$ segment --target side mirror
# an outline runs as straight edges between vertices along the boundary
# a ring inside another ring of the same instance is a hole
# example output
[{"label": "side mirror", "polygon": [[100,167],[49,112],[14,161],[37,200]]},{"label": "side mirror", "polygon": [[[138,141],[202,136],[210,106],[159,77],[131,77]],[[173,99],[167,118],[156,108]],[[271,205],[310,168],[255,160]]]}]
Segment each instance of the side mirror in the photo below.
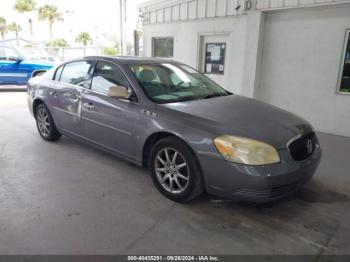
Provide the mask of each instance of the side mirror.
[{"label": "side mirror", "polygon": [[31,75],[31,77],[34,77],[39,76],[44,74],[47,70],[34,70]]},{"label": "side mirror", "polygon": [[18,63],[22,62],[23,60],[23,59],[19,57],[12,56],[10,57],[9,58],[10,61],[14,61]]},{"label": "side mirror", "polygon": [[117,86],[113,86],[109,87],[108,93],[107,94],[109,97],[125,99],[129,99],[130,95],[127,88],[123,86],[121,86],[115,85]]}]

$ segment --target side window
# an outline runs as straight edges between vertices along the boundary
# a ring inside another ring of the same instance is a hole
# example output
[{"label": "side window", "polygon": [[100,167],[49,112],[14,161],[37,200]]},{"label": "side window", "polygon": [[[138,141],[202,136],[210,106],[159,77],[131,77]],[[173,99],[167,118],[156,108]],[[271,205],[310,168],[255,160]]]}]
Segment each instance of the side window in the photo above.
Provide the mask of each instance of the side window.
[{"label": "side window", "polygon": [[6,49],[2,47],[0,47],[0,60],[7,60]]},{"label": "side window", "polygon": [[91,90],[107,95],[108,91],[111,86],[123,86],[129,89],[130,86],[127,80],[122,73],[117,67],[112,64],[105,62],[98,62],[95,68],[92,81]]},{"label": "side window", "polygon": [[19,58],[18,53],[13,50],[9,48],[6,48],[8,60],[14,60]]},{"label": "side window", "polygon": [[91,79],[91,74],[93,67],[93,62],[91,61],[77,61],[79,62],[74,62],[66,64],[61,74],[60,81],[61,82],[80,86],[84,87],[88,87],[86,85]]},{"label": "side window", "polygon": [[53,80],[58,81],[59,81],[62,73],[62,71],[64,67],[64,65],[63,65],[57,69],[55,74]]},{"label": "side window", "polygon": [[340,83],[339,92],[343,93],[350,94],[350,29],[347,33],[346,39],[345,52],[343,56],[343,65],[341,75],[341,79]]},{"label": "side window", "polygon": [[5,47],[0,47],[0,60],[5,60],[9,61],[18,59],[19,57],[17,53],[13,50],[9,48]]}]

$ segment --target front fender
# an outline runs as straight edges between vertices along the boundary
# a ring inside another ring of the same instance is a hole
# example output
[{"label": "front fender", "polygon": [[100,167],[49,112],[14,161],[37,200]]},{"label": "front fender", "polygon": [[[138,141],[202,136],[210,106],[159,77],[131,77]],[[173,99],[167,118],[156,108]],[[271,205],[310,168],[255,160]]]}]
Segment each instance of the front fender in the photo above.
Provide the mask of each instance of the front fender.
[{"label": "front fender", "polygon": [[166,133],[177,137],[182,140],[191,148],[194,153],[198,156],[202,154],[208,155],[214,155],[220,157],[213,143],[213,141],[216,136],[208,131],[203,129],[197,128],[192,125],[188,123],[175,122],[165,118],[144,117],[146,118],[142,121],[141,128],[136,129],[136,137],[138,137],[137,141],[138,145],[136,146],[141,150],[137,150],[137,154],[136,159],[142,163],[144,150],[146,143],[151,136],[160,133]]}]

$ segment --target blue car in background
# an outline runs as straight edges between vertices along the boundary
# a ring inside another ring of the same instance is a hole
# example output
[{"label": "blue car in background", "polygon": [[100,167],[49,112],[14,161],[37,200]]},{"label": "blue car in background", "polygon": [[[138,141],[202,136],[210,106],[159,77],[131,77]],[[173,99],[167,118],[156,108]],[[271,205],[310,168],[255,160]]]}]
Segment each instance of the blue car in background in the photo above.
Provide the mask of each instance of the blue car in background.
[{"label": "blue car in background", "polygon": [[16,48],[9,46],[0,46],[0,85],[26,85],[31,75],[34,70],[47,70],[53,67],[53,63],[46,61],[39,61],[27,58],[24,54],[20,53]]}]

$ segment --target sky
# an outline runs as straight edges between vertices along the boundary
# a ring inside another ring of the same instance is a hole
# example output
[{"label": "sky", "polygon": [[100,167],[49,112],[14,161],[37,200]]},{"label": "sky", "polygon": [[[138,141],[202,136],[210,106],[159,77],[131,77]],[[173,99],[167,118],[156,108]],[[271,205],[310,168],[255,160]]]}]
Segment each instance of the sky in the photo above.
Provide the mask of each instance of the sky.
[{"label": "sky", "polygon": [[[48,4],[57,6],[59,11],[64,15],[64,21],[55,23],[53,27],[53,39],[64,38],[73,46],[78,44],[75,43],[75,39],[78,33],[84,31],[88,32],[96,41],[94,42],[104,45],[109,45],[108,38],[111,39],[115,36],[119,35],[119,0],[100,0],[96,1],[90,0],[35,0],[38,7]],[[15,0],[0,0],[0,17],[4,17],[8,23],[16,22],[20,24],[21,28],[20,37],[30,39],[28,19],[28,15],[20,14],[14,10]],[[146,0],[127,0],[127,40],[133,42],[133,30],[136,28],[138,20],[138,5]],[[49,41],[49,26],[47,21],[38,21],[37,16],[37,11],[32,15],[33,19],[34,36],[36,41]],[[8,33],[5,38],[10,38],[14,37],[14,33]]]}]

